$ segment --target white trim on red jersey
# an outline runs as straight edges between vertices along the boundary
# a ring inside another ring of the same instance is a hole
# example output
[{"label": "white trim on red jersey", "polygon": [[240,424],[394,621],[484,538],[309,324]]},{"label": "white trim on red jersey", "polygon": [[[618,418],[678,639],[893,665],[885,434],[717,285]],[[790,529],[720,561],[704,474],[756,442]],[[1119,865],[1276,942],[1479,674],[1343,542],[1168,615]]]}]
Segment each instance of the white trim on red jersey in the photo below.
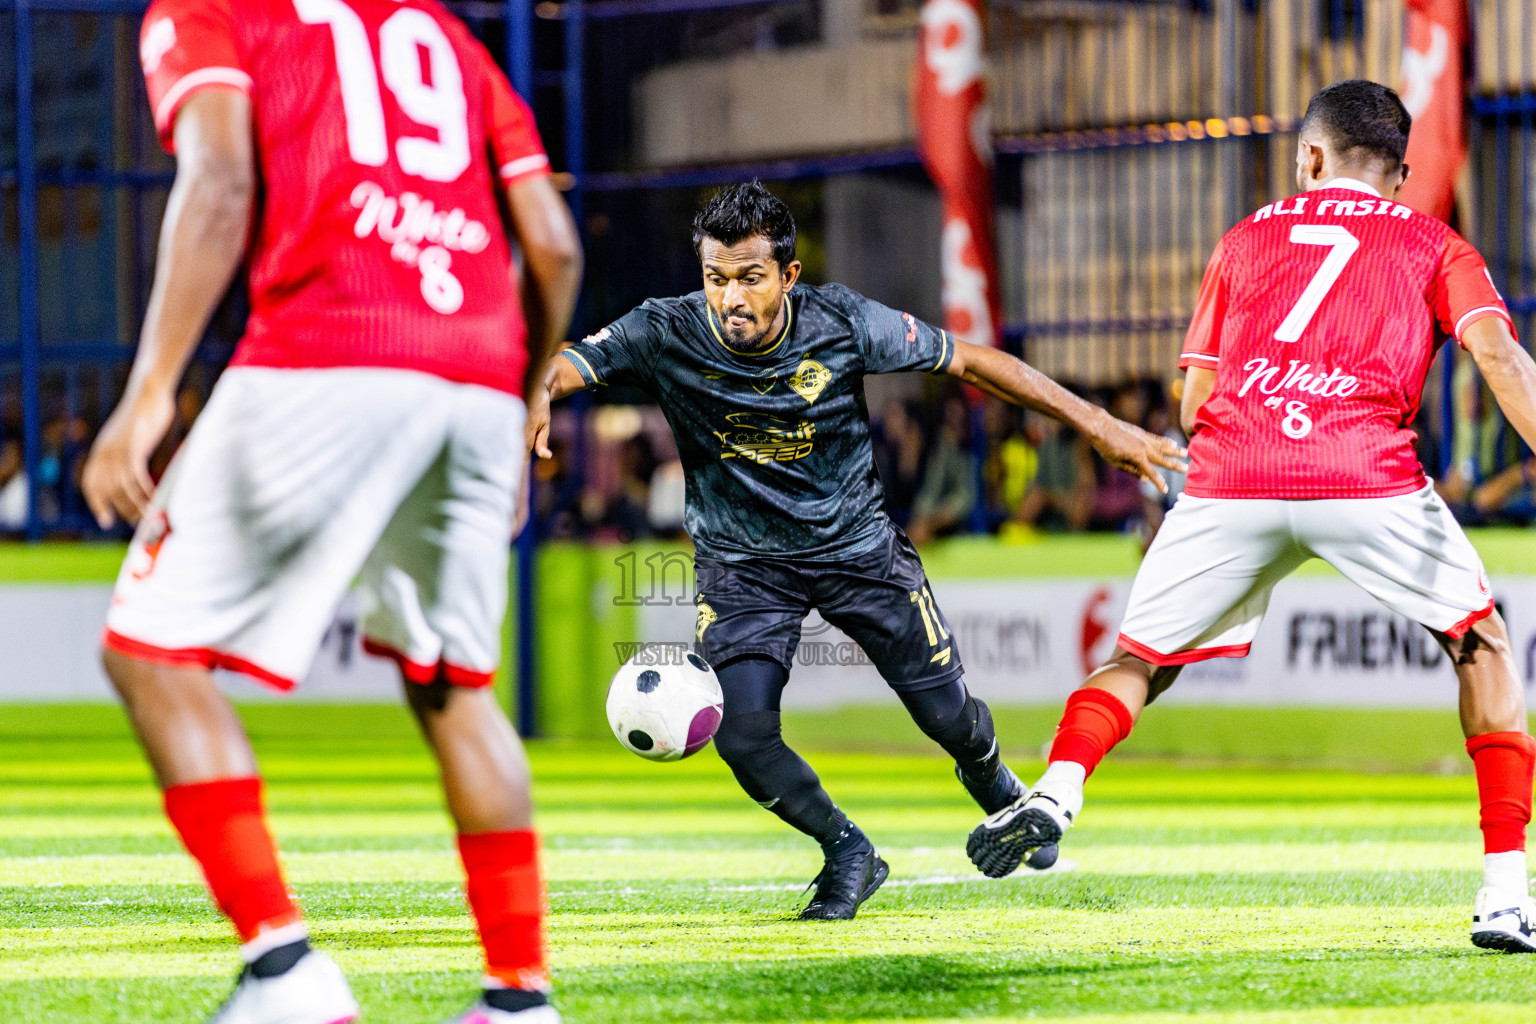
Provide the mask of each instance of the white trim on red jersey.
[{"label": "white trim on red jersey", "polygon": [[165,94],[155,112],[155,123],[163,132],[169,129],[169,120],[185,97],[196,89],[213,85],[223,85],[235,87],[248,94],[253,89],[253,82],[250,76],[240,69],[227,67],[208,67],[193,71],[182,77]]},{"label": "white trim on red jersey", "polygon": [[503,180],[510,183],[514,179],[545,168],[549,166],[550,162],[547,155],[541,153],[527,156],[508,162],[500,167],[499,173]]},{"label": "white trim on red jersey", "polygon": [[1455,326],[1453,333],[1460,345],[1462,330],[1468,323],[1469,319],[1475,317],[1482,319],[1479,314],[1490,313],[1504,319],[1513,325],[1506,311],[1502,307],[1491,305],[1486,305],[1470,310],[1460,318]]},{"label": "white trim on red jersey", "polygon": [[1214,355],[1192,352],[1181,353],[1180,360],[1186,359],[1206,361],[1214,365],[1219,363],[1219,357]]}]

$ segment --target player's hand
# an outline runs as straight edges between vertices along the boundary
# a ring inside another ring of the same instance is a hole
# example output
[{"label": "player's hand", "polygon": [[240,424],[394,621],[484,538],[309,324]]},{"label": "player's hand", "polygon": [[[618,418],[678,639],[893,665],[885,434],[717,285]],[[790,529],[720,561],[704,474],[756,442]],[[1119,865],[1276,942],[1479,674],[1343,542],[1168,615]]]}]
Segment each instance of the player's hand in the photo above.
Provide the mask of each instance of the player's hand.
[{"label": "player's hand", "polygon": [[169,429],[175,414],[174,397],[168,392],[146,391],[121,403],[100,430],[83,469],[81,487],[89,507],[102,529],[110,529],[118,519],[137,525],[153,495],[155,486],[149,472],[149,460]]},{"label": "player's hand", "polygon": [[1188,466],[1182,461],[1187,455],[1187,450],[1168,438],[1152,434],[1106,413],[1089,438],[1094,447],[1107,462],[1121,469],[1134,474],[1157,487],[1160,493],[1166,494],[1169,488],[1158,469],[1186,472]]},{"label": "player's hand", "polygon": [[527,403],[527,417],[525,425],[525,448],[533,453],[537,458],[548,459],[553,457],[548,445],[551,412],[549,391],[543,383],[537,383],[530,390]]}]

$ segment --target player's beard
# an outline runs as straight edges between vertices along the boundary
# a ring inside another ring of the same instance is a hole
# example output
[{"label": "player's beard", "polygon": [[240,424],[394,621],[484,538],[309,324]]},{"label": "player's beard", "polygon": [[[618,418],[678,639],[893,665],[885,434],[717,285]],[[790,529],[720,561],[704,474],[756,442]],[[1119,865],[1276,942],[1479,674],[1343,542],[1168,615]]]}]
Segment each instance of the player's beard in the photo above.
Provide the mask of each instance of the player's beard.
[{"label": "player's beard", "polygon": [[[727,341],[731,348],[744,352],[755,353],[767,348],[771,344],[770,335],[771,329],[779,314],[782,304],[782,300],[780,306],[766,312],[765,316],[761,318],[745,307],[721,311],[718,318]],[[742,316],[751,319],[747,327],[738,329],[729,326],[729,318],[733,315]]]}]

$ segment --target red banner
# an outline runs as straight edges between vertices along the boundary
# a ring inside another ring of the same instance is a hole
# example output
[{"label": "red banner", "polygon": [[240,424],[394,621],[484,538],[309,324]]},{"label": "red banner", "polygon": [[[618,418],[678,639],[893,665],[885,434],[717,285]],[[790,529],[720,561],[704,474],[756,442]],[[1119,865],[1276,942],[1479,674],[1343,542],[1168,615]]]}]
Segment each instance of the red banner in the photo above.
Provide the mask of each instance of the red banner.
[{"label": "red banner", "polygon": [[1468,37],[1466,0],[1406,0],[1408,10],[1400,95],[1414,121],[1405,158],[1412,173],[1400,196],[1403,202],[1417,210],[1448,222],[1455,210],[1455,182],[1467,156],[1465,128],[1465,82],[1463,74],[1463,56]]},{"label": "red banner", "polygon": [[993,157],[983,69],[984,33],[980,0],[925,0],[913,99],[919,154],[943,201],[942,266],[946,327],[956,336],[972,343],[996,345],[1000,342],[1000,319],[994,239]]}]

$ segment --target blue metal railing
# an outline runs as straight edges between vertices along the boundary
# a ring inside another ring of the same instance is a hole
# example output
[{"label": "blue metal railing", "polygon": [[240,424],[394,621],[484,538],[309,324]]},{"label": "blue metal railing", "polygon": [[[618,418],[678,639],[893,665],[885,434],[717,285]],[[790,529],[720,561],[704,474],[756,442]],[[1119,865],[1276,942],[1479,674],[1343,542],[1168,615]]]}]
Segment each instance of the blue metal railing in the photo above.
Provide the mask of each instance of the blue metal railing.
[{"label": "blue metal railing", "polygon": [[19,315],[19,352],[23,409],[24,471],[28,480],[27,537],[35,541],[42,535],[38,509],[38,470],[41,459],[41,418],[39,400],[41,377],[38,235],[38,192],[33,107],[33,35],[27,0],[18,0],[14,30],[16,57],[16,113],[18,173],[18,209],[20,254]]}]

